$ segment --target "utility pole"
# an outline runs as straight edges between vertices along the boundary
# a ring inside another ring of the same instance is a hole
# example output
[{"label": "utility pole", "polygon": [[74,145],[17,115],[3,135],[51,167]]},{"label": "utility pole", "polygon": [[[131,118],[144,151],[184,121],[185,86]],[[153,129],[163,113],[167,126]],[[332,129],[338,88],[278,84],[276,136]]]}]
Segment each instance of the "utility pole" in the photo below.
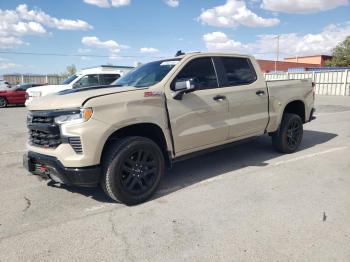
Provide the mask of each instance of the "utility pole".
[{"label": "utility pole", "polygon": [[277,64],[279,60],[279,45],[280,35],[277,35],[276,40],[277,38],[277,44],[276,53],[275,68],[275,72],[277,72]]}]

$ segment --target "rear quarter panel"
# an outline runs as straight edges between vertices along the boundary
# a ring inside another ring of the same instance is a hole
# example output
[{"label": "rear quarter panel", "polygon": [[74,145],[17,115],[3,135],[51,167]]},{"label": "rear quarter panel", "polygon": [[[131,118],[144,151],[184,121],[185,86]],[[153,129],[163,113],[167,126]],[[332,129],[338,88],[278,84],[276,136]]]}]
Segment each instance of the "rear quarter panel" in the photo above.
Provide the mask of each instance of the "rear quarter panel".
[{"label": "rear quarter panel", "polygon": [[267,132],[273,132],[277,130],[282,119],[282,116],[285,108],[290,102],[297,101],[302,101],[305,106],[305,122],[309,121],[309,116],[314,105],[313,92],[312,81],[308,79],[304,80],[292,80],[272,81],[268,81],[267,83],[269,94],[269,108],[270,120],[267,128]]}]

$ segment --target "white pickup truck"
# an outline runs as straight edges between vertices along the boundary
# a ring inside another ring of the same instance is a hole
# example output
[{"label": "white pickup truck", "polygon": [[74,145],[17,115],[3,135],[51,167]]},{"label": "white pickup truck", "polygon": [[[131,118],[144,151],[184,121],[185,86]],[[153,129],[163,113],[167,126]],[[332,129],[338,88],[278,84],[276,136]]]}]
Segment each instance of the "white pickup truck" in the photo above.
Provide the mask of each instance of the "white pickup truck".
[{"label": "white pickup truck", "polygon": [[118,66],[102,65],[102,66],[84,69],[78,73],[71,76],[64,81],[58,85],[48,85],[36,87],[31,88],[27,89],[26,100],[25,104],[26,106],[33,100],[49,94],[56,93],[64,90],[76,88],[81,88],[95,86],[101,86],[110,84],[134,68],[132,67],[122,66]]}]

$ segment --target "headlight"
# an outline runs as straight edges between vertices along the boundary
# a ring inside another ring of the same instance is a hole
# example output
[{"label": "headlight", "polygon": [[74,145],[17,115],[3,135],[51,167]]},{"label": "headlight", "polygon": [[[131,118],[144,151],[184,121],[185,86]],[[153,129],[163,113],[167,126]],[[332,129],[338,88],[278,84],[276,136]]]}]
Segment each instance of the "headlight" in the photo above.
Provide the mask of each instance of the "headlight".
[{"label": "headlight", "polygon": [[92,108],[85,108],[75,111],[71,111],[73,112],[69,113],[55,117],[54,119],[55,123],[60,125],[69,123],[70,124],[82,123],[88,121],[92,116],[93,112]]}]

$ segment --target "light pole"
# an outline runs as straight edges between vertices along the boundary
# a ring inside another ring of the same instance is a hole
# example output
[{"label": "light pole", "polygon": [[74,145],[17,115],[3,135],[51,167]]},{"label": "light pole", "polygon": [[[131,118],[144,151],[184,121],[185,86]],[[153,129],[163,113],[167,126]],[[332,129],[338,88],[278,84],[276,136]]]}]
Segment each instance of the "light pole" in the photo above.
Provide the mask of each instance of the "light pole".
[{"label": "light pole", "polygon": [[277,72],[277,65],[279,58],[279,45],[280,35],[277,35],[276,39],[277,38],[276,56],[275,63],[275,72]]}]

